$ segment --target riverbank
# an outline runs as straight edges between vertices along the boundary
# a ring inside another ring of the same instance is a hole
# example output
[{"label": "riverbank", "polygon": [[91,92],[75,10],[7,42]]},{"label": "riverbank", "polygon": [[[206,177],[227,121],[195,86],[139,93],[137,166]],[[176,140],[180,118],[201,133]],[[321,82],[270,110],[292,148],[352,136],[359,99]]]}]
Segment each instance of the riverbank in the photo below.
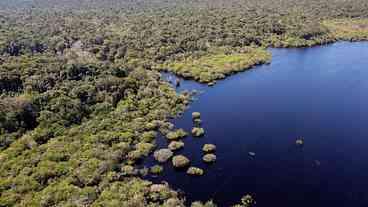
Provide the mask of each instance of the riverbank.
[{"label": "riverbank", "polygon": [[257,48],[248,47],[244,48],[218,48],[211,52],[198,58],[194,58],[190,57],[183,60],[177,61],[172,61],[166,62],[160,66],[159,65],[160,70],[172,72],[179,76],[183,77],[186,79],[194,79],[194,80],[202,83],[206,83],[210,85],[214,84],[216,80],[223,79],[232,74],[238,72],[244,71],[254,66],[266,63],[271,61],[271,54],[262,48]]},{"label": "riverbank", "polygon": [[264,48],[274,47],[272,48],[303,48],[329,44],[341,41],[349,41],[353,42],[360,41],[368,41],[368,19],[335,19],[333,20],[326,20],[319,23],[322,27],[318,29],[320,35],[312,34],[307,34],[302,38],[294,34],[276,35],[272,35],[263,40],[264,47],[249,47],[239,48],[235,47],[225,48],[213,48],[206,53],[197,57],[190,56],[176,60],[167,61],[154,67],[156,70],[163,71],[172,72],[177,75],[186,79],[190,79],[213,86],[217,80],[223,79],[234,73],[244,71],[258,65],[268,63],[272,60],[271,54]]}]

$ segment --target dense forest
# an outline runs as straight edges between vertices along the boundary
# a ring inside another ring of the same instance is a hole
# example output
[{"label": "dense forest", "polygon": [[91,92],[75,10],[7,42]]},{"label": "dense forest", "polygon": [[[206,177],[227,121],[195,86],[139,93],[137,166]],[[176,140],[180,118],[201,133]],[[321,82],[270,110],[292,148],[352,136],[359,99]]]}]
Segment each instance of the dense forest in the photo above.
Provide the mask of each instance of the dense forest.
[{"label": "dense forest", "polygon": [[[180,76],[212,85],[219,79],[254,66],[272,61],[266,47],[307,47],[339,41],[356,41],[368,39],[368,1],[362,0],[150,0],[1,0],[0,7],[0,206],[151,206],[184,206],[185,197],[170,188],[168,184],[153,184],[143,178],[152,166],[143,167],[137,164],[155,150],[155,139],[159,132],[165,135],[176,132],[176,128],[169,122],[169,118],[181,115],[191,101],[192,92],[177,93],[174,87],[162,79],[159,71],[170,71]],[[254,200],[246,195],[237,206],[251,206]],[[191,206],[216,206],[211,201],[206,204],[195,202]]]}]

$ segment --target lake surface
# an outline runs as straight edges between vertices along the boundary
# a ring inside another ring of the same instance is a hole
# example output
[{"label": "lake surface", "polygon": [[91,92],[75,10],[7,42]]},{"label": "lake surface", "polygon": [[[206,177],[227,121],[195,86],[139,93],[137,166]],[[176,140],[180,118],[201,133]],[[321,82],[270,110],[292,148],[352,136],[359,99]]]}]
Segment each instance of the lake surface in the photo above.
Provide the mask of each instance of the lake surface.
[{"label": "lake surface", "polygon": [[[195,89],[203,91],[180,118],[172,121],[178,127],[190,131],[192,127],[191,112],[196,111],[201,113],[206,135],[202,138],[194,138],[190,136],[184,139],[185,148],[175,154],[183,154],[190,158],[193,166],[201,167],[206,171],[203,177],[189,177],[185,172],[173,169],[170,163],[165,164],[163,176],[149,178],[155,182],[168,181],[173,188],[183,190],[188,201],[212,199],[221,206],[228,206],[239,201],[242,196],[249,193],[257,199],[257,207],[285,206],[290,207],[346,207],[368,207],[368,43],[349,43],[343,42],[330,45],[303,49],[272,49],[273,59],[271,65],[263,65],[220,81],[213,88],[190,81],[184,81],[179,89]],[[211,165],[204,164],[201,159],[203,155],[201,149],[204,143],[212,143],[217,145],[217,162]],[[303,137],[305,142],[303,147],[296,146],[295,142],[298,137]],[[167,147],[167,142],[161,137],[158,141],[159,147]],[[150,165],[156,164],[150,157],[146,162]],[[253,158],[249,152],[257,153]]]}]

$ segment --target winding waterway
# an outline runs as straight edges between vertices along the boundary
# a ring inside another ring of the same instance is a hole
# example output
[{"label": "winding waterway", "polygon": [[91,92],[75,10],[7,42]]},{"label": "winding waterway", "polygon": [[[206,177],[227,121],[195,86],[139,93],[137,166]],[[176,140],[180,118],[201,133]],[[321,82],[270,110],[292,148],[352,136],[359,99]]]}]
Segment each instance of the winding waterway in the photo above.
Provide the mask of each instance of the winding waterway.
[{"label": "winding waterway", "polygon": [[[168,181],[173,188],[183,190],[188,201],[212,199],[221,206],[228,206],[240,200],[242,196],[248,193],[252,194],[257,201],[257,207],[283,206],[290,207],[324,207],[328,206],[339,207],[368,207],[368,43],[351,43],[343,42],[325,46],[301,49],[271,49],[273,59],[271,65],[263,65],[220,81],[213,88],[190,81],[183,81],[178,90],[193,89],[203,91],[191,105],[181,118],[172,120],[177,127],[190,131],[193,125],[190,114],[194,111],[201,112],[204,128],[207,134],[202,138],[188,137],[184,139],[185,147],[176,154],[183,154],[190,158],[193,166],[201,167],[206,171],[203,177],[189,177],[185,172],[173,169],[170,163],[164,165],[164,173],[158,177],[150,177],[155,182]],[[201,148],[206,143],[217,144],[217,162],[211,165],[204,164],[201,160],[202,155]],[[305,142],[303,147],[296,147],[295,140],[299,137],[303,137]],[[167,142],[160,137],[157,144],[161,147],[167,147]],[[155,162],[150,157],[147,163],[152,166]],[[256,156],[250,156],[248,152],[254,152]]]}]

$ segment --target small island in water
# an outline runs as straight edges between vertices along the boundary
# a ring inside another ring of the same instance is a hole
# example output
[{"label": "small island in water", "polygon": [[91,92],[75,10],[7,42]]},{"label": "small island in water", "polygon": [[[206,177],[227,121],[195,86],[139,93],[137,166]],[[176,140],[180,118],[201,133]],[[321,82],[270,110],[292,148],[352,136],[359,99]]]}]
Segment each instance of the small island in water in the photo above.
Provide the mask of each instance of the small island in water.
[{"label": "small island in water", "polygon": [[363,68],[368,65],[368,10],[368,2],[364,0],[281,0],[276,3],[272,0],[138,0],[1,0],[0,5],[0,207],[29,206],[157,207],[203,207],[226,206],[246,207],[281,206],[368,206],[368,193],[364,176],[367,172],[364,136],[368,135],[365,125],[368,120],[368,113],[364,108],[368,102],[364,95],[368,86]]}]

